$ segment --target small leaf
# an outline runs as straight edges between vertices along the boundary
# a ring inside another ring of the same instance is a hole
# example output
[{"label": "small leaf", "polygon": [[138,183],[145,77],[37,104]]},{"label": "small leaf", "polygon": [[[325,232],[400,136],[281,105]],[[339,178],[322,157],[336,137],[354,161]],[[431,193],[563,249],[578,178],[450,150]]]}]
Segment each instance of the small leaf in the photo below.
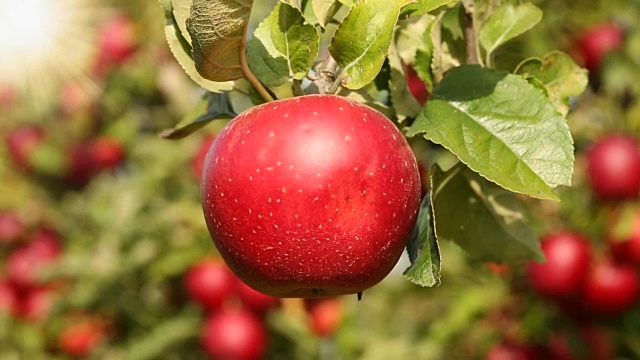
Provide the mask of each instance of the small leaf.
[{"label": "small leaf", "polygon": [[325,27],[331,20],[339,8],[340,4],[339,0],[311,0],[313,10],[316,18],[320,26]]},{"label": "small leaf", "polygon": [[505,3],[495,10],[495,11],[483,26],[479,34],[479,39],[481,44],[487,53],[487,59],[501,45],[527,31],[536,25],[542,18],[542,11],[537,7],[531,3],[527,2],[516,6],[509,3]]},{"label": "small leaf", "polygon": [[403,14],[406,14],[408,16],[415,16],[424,15],[442,6],[450,4],[454,2],[458,2],[460,0],[418,0],[417,3],[411,4],[407,6],[403,10]]},{"label": "small leaf", "polygon": [[175,128],[163,131],[159,136],[162,138],[174,140],[183,138],[187,136],[206,125],[213,120],[228,120],[238,115],[232,110],[227,93],[206,93],[193,110],[189,112]]},{"label": "small leaf", "polygon": [[559,51],[555,51],[546,55],[544,59],[534,58],[526,59],[517,67],[516,72],[528,78],[532,77],[538,80],[544,85],[549,96],[558,111],[562,114],[566,116],[569,110],[569,103],[570,97],[579,95],[585,90],[588,84],[588,74],[587,70],[580,67],[575,63],[569,55]]},{"label": "small leaf", "polygon": [[278,3],[271,13],[258,27],[248,44],[249,64],[255,75],[265,84],[271,86],[281,86],[292,78],[300,80],[306,76],[311,68],[318,54],[319,44],[319,35],[315,27],[304,23],[304,17],[299,10],[285,3]]},{"label": "small leaf", "polygon": [[416,225],[407,245],[407,251],[412,265],[404,271],[404,275],[413,283],[424,287],[432,287],[440,284],[440,263],[441,263],[439,246],[435,236],[433,218],[433,210],[431,206],[431,195],[430,193],[423,198],[421,204]]},{"label": "small leaf", "polygon": [[216,82],[205,79],[197,72],[194,62],[191,57],[191,47],[189,42],[182,34],[174,16],[174,11],[170,0],[164,0],[162,4],[165,16],[165,33],[168,45],[172,53],[180,65],[190,78],[201,87],[212,92],[219,92],[230,91],[233,87],[233,82],[229,81],[225,82]]},{"label": "small leaf", "polygon": [[437,164],[432,167],[432,200],[436,235],[439,241],[448,240],[455,242],[471,256],[479,261],[505,263],[517,263],[529,260],[544,260],[538,238],[530,225],[516,196],[512,193],[483,178],[460,163],[444,173]]},{"label": "small leaf", "polygon": [[192,39],[192,54],[197,71],[206,79],[219,82],[234,80],[244,77],[242,66],[244,51],[243,46],[252,6],[253,0],[193,0],[190,16],[186,23],[188,31]]},{"label": "small leaf", "polygon": [[465,65],[452,70],[434,90],[421,113],[408,131],[408,136],[424,133],[425,138],[442,145],[454,153],[464,163],[488,179],[507,189],[542,199],[559,199],[551,190],[559,185],[570,185],[574,159],[572,138],[565,120],[555,109],[546,96],[538,89],[519,76],[474,65]]},{"label": "small leaf", "polygon": [[350,89],[357,89],[361,88],[375,79],[383,64],[390,45],[393,33],[401,8],[412,1],[408,0],[358,0],[350,9],[344,20],[338,27],[329,46],[330,53],[340,66],[344,86]]}]

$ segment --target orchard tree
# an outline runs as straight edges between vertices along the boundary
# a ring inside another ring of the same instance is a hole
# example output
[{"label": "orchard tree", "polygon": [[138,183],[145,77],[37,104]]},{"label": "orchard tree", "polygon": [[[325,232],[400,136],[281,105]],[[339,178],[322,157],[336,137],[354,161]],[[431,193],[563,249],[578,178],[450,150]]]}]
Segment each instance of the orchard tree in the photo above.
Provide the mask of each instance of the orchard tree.
[{"label": "orchard tree", "polygon": [[[233,119],[213,143],[204,166],[202,193],[205,218],[220,253],[237,275],[260,291],[279,296],[319,296],[361,292],[381,280],[399,259],[398,243],[406,247],[411,263],[404,276],[418,285],[429,286],[440,284],[440,241],[452,241],[475,260],[498,263],[517,263],[544,258],[537,236],[519,202],[526,197],[554,201],[560,200],[554,189],[571,184],[574,161],[573,142],[566,119],[572,97],[580,94],[587,86],[587,72],[560,50],[521,59],[507,66],[501,60],[501,47],[541,22],[543,12],[530,2],[466,0],[336,0],[280,1],[257,23],[252,22],[255,5],[250,1],[214,0],[163,0],[167,42],[184,71],[206,91],[195,115],[162,134],[163,138],[181,139],[212,121]],[[418,206],[420,187],[416,158],[403,150],[421,138],[428,140],[428,149],[446,149],[457,160],[452,163],[429,161],[429,191]],[[416,74],[427,90],[416,96]],[[383,132],[366,121],[375,118]]]}]

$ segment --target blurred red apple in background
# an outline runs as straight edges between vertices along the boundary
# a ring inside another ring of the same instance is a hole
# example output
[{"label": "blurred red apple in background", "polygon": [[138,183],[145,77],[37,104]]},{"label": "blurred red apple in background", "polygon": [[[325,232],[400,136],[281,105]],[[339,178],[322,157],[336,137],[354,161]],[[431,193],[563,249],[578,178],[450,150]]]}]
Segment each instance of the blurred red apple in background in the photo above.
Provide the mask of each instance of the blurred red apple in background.
[{"label": "blurred red apple in background", "polygon": [[208,310],[217,310],[230,297],[235,293],[237,284],[237,279],[228,267],[221,260],[208,258],[201,261],[189,269],[184,276],[184,286],[190,298]]},{"label": "blurred red apple in background", "polygon": [[257,360],[262,358],[267,346],[267,334],[264,326],[256,315],[244,309],[226,309],[219,312],[212,313],[206,320],[201,333],[201,343],[206,352],[212,359],[247,360]]},{"label": "blurred red apple in background", "polygon": [[620,314],[634,306],[640,294],[640,282],[637,271],[634,267],[624,264],[616,264],[608,260],[604,260],[594,264],[585,280],[582,298],[587,309],[596,313],[608,315]]},{"label": "blurred red apple in background", "polygon": [[626,134],[611,134],[599,138],[587,152],[587,167],[589,179],[595,194],[601,198],[608,199],[617,199],[634,198],[640,195],[640,145],[636,139]]},{"label": "blurred red apple in background", "polygon": [[624,34],[622,29],[617,25],[613,23],[605,23],[591,28],[584,32],[581,37],[577,39],[576,46],[576,51],[580,61],[589,71],[594,72],[598,71],[603,60],[608,53],[621,47],[624,40]]}]

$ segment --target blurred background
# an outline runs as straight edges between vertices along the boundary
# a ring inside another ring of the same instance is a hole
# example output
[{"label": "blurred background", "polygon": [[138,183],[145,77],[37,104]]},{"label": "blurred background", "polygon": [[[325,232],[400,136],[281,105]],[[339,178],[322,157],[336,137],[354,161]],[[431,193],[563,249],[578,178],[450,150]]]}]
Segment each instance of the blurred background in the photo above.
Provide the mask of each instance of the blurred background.
[{"label": "blurred background", "polygon": [[[567,52],[590,71],[589,90],[574,100],[569,120],[576,147],[574,187],[559,190],[561,203],[522,199],[541,238],[547,264],[506,265],[475,262],[454,244],[442,242],[442,285],[423,289],[402,278],[407,259],[382,283],[366,292],[360,302],[355,295],[318,301],[270,298],[245,286],[219,260],[204,223],[199,198],[199,178],[206,149],[225,122],[214,122],[188,137],[177,141],[159,138],[160,133],[191,117],[204,92],[184,72],[172,55],[165,40],[163,14],[158,1],[24,0],[5,5],[0,13],[0,289],[0,359],[261,359],[640,359],[640,201],[640,3],[636,0],[561,0],[533,1],[545,12],[542,22],[526,35],[502,48],[496,67],[511,70],[526,56],[543,56],[555,48]],[[447,154],[416,138],[412,143],[424,168]],[[256,5],[263,14],[275,3],[265,0]]]}]

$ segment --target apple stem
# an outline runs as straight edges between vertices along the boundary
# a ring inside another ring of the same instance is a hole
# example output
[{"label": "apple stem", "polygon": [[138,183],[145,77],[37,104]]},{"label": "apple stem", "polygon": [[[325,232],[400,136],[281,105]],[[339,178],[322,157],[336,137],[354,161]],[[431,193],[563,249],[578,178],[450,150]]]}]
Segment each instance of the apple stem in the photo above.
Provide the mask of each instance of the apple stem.
[{"label": "apple stem", "polygon": [[[248,64],[247,57],[247,50],[246,52],[247,44],[247,36],[244,36],[242,41],[240,58],[241,66],[241,70],[244,76],[258,92],[261,96],[266,102],[274,101],[275,100],[264,86],[254,74],[251,70]],[[246,27],[248,27],[248,21],[245,27],[245,34],[246,32]]]},{"label": "apple stem", "polygon": [[362,292],[358,292],[357,295],[358,301],[361,301],[363,296],[363,292],[361,291]]},{"label": "apple stem", "polygon": [[340,84],[340,80],[338,76],[339,66],[333,57],[330,55],[320,63],[317,68],[317,76],[315,76],[312,85],[307,88],[307,93],[334,94],[337,90]]}]

